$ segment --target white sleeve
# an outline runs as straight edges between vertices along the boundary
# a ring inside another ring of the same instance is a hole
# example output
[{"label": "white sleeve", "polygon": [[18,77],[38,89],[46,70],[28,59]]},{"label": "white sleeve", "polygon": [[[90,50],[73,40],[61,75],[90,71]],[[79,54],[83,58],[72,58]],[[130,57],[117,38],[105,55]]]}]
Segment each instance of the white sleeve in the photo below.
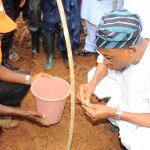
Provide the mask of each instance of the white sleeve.
[{"label": "white sleeve", "polygon": [[104,58],[102,54],[99,54],[97,58],[97,63],[103,63]]}]

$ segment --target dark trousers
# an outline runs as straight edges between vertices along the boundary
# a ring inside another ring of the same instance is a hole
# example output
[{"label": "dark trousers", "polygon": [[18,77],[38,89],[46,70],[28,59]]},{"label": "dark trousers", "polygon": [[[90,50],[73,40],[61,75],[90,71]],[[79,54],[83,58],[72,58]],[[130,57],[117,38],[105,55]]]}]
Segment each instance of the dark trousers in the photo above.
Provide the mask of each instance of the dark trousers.
[{"label": "dark trousers", "polygon": [[41,27],[41,0],[26,0],[26,1],[25,5],[21,8],[21,11],[23,11],[23,19],[26,20],[27,20],[29,31],[34,32],[38,31]]},{"label": "dark trousers", "polygon": [[[0,104],[6,105],[9,106],[14,106],[19,107],[21,104],[21,102],[29,90],[30,89],[30,85],[21,84],[13,83],[6,82],[2,81],[0,81]],[[24,71],[20,71],[20,73],[28,75],[26,74],[30,74],[28,72]]]},{"label": "dark trousers", "polygon": [[0,104],[6,105],[9,106],[14,106],[19,107],[21,104],[21,102],[27,93],[30,87],[29,85],[20,84],[12,83],[11,83],[0,81]]},{"label": "dark trousers", "polygon": [[[5,33],[2,39],[2,47],[1,45],[2,51],[2,63],[5,64],[6,64],[9,58],[9,51],[13,44],[14,35],[14,31],[12,31],[8,33]],[[15,21],[16,19],[19,15],[19,6],[20,0],[2,0],[3,2],[4,8],[6,13],[11,19]]]},{"label": "dark trousers", "polygon": [[[16,19],[19,15],[19,6],[20,0],[14,0],[16,1],[12,0],[2,0],[3,2],[4,8],[6,13],[11,19],[15,21]],[[2,46],[4,47],[6,46],[10,48],[12,46],[14,34],[14,31],[12,31],[10,32],[5,34],[2,40]],[[2,52],[3,50],[5,48],[2,48]]]},{"label": "dark trousers", "polygon": [[41,27],[41,0],[29,0],[29,22],[28,27],[31,32],[35,32],[39,30]]}]

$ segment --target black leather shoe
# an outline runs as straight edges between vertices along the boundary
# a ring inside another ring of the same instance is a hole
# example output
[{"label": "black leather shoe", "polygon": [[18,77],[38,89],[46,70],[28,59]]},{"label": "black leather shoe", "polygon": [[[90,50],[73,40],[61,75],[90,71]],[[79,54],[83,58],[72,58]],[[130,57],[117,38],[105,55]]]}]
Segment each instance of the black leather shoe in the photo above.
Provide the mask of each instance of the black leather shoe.
[{"label": "black leather shoe", "polygon": [[80,56],[84,56],[90,53],[91,52],[89,52],[84,49],[82,49],[82,50],[78,52],[79,57]]},{"label": "black leather shoe", "polygon": [[11,70],[17,70],[20,69],[16,66],[13,66],[11,65],[7,62],[2,62],[2,65],[6,67]]}]

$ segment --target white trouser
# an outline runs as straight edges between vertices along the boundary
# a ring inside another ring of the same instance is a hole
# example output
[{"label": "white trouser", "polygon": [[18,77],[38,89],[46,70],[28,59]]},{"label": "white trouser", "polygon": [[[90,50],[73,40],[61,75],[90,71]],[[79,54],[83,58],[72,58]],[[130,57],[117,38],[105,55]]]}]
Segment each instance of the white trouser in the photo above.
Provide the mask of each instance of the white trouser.
[{"label": "white trouser", "polygon": [[[129,150],[150,150],[150,143],[149,145],[150,139],[150,128],[142,127],[125,121],[119,120],[121,121],[117,121],[113,119],[109,118],[109,121],[111,121],[111,123],[119,127],[119,136],[123,145]],[[116,108],[119,101],[116,100],[119,99],[120,96],[118,95],[119,89],[118,83],[114,79],[109,76],[107,76],[99,83],[98,84],[93,94],[97,96],[98,98],[111,97],[111,98],[107,104],[108,106]],[[97,67],[93,67],[88,73],[88,82],[91,80],[94,75],[96,68]]]},{"label": "white trouser", "polygon": [[96,43],[96,36],[97,26],[93,24],[89,23],[91,22],[86,21],[87,35],[85,40],[85,44],[84,49],[89,52],[96,52],[97,48]]}]

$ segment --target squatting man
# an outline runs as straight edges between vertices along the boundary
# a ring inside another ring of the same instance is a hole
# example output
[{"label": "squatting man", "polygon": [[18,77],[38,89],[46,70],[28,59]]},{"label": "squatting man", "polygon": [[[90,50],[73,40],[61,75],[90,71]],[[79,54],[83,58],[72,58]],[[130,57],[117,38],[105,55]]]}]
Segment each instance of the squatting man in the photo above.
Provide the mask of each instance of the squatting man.
[{"label": "squatting man", "polygon": [[[97,66],[91,69],[88,74],[88,83],[80,85],[77,97],[81,101],[86,114],[93,120],[105,119],[108,118],[110,122],[119,128],[119,136],[123,145],[129,150],[149,150],[150,148],[149,144],[150,136],[150,68],[150,46],[149,41],[141,37],[142,27],[140,17],[136,14],[134,14],[124,9],[114,11],[104,15],[101,19],[98,28],[97,35],[97,41],[98,51],[99,55],[97,61],[98,62]],[[100,99],[107,97],[110,97],[110,99],[106,105],[98,104],[94,104],[90,103],[91,95],[94,94]]]}]

